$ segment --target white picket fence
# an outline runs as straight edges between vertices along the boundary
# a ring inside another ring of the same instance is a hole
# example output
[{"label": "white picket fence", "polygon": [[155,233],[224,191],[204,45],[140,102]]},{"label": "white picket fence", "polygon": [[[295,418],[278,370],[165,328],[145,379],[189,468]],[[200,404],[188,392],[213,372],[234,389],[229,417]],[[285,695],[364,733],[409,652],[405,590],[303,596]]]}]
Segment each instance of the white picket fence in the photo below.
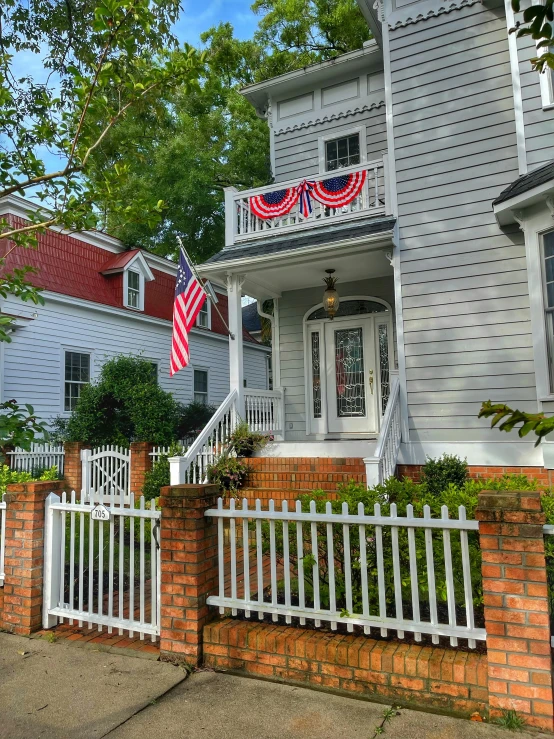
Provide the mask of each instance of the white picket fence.
[{"label": "white picket fence", "polygon": [[283,435],[284,433],[284,407],[283,392],[280,390],[259,390],[247,389],[244,394],[245,396],[245,419],[251,431]]},{"label": "white picket fence", "polygon": [[[61,498],[52,492],[46,502],[43,628],[51,628],[67,619],[71,625],[76,620],[81,627],[86,623],[90,629],[96,624],[100,632],[105,626],[110,634],[117,628],[121,635],[125,629],[131,637],[138,632],[142,640],[147,633],[154,639],[160,632],[160,511],[155,510],[154,500],[147,508],[143,496],[139,500],[139,507],[135,508],[134,495],[130,496],[129,505],[114,505],[111,500],[101,498],[99,504],[77,501],[74,490],[69,501],[64,492]],[[103,521],[94,518],[98,515],[104,515]]]},{"label": "white picket fence", "polygon": [[6,503],[2,496],[0,503],[0,587],[3,587],[5,578],[5,541],[6,519]]},{"label": "white picket fence", "polygon": [[99,500],[101,496],[111,496],[116,502],[121,498],[128,503],[130,492],[130,474],[131,454],[129,449],[112,445],[105,445],[94,449],[85,449],[81,451],[82,475],[82,491],[86,498],[90,498],[95,501]]},{"label": "white picket fence", "polygon": [[[218,507],[205,513],[218,519],[219,594],[208,597],[208,604],[219,607],[221,613],[230,608],[234,616],[240,608],[248,618],[253,611],[261,618],[269,612],[275,621],[282,615],[289,624],[294,616],[303,624],[311,618],[318,627],[325,620],[335,630],[338,623],[345,623],[349,632],[357,624],[368,635],[374,627],[385,637],[389,629],[397,632],[399,638],[403,638],[405,632],[412,632],[418,642],[423,634],[430,634],[435,644],[441,636],[449,637],[452,646],[456,646],[459,638],[467,639],[471,648],[486,637],[486,631],[475,626],[468,540],[468,532],[478,530],[478,521],[466,520],[466,509],[460,505],[458,519],[450,519],[446,505],[442,509],[442,519],[432,519],[427,505],[422,518],[414,518],[412,506],[407,506],[407,516],[398,516],[395,504],[391,504],[389,516],[382,516],[379,503],[375,505],[374,516],[366,515],[361,502],[356,513],[350,513],[345,502],[340,514],[332,513],[332,503],[327,502],[325,514],[316,512],[315,501],[310,502],[310,512],[302,512],[300,501],[292,512],[284,501],[280,512],[270,500],[268,510],[262,510],[260,500],[256,501],[255,509],[249,509],[247,499],[243,500],[241,509],[236,508],[233,498],[227,509],[219,498]],[[446,584],[447,618],[438,607],[436,579],[443,572]],[[455,577],[460,591],[460,575],[463,581],[463,596],[466,624],[459,624],[457,619]],[[264,584],[264,521],[269,530],[270,584]],[[460,571],[454,572],[451,538],[459,535],[462,562]],[[424,530],[425,563],[416,560],[416,533]],[[362,603],[355,606],[353,599],[353,576],[359,577]],[[422,601],[418,580],[419,569],[424,567],[427,601]],[[335,584],[343,572],[345,599],[341,609]],[[392,555],[392,571],[386,581],[384,537],[386,533],[387,554]],[[224,519],[229,521],[230,562],[227,569],[225,563],[227,533],[224,529]],[[409,563],[401,557],[399,535],[405,548],[407,535]],[[255,530],[255,551],[251,552],[249,538],[251,521]],[[410,597],[405,604],[402,585],[410,582]],[[329,592],[328,604],[324,607],[321,602],[324,589]],[[255,576],[251,582],[251,556],[255,561]],[[439,540],[441,556],[437,559],[434,545]],[[243,565],[240,579],[236,575],[240,557]],[[334,551],[338,535],[343,552]],[[350,542],[359,536],[358,553]],[[321,568],[326,569],[326,581],[321,578]],[[307,556],[309,560],[306,571],[303,561]],[[230,573],[230,588],[225,581]],[[370,600],[370,592],[377,594]]]},{"label": "white picket fence", "polygon": [[[152,462],[155,463],[163,456],[167,456],[170,454],[171,446],[157,445],[152,448],[149,456],[152,457]],[[181,454],[185,454],[186,452],[194,442],[197,436],[190,436],[176,442],[181,448]]]},{"label": "white picket fence", "polygon": [[22,471],[31,473],[38,468],[44,468],[48,469],[55,465],[61,477],[64,472],[64,462],[65,454],[63,445],[56,445],[45,442],[44,443],[32,442],[30,450],[26,450],[21,447],[16,447],[13,451],[7,452],[10,462],[10,468],[17,471]]}]

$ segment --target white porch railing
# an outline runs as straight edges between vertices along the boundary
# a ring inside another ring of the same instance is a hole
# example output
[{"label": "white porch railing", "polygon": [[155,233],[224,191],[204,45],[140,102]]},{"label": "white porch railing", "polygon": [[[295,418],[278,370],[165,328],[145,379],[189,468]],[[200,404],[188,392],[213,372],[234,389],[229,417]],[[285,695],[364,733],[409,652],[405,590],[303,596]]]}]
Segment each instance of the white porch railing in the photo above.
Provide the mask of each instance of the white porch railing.
[{"label": "white porch railing", "polygon": [[[327,621],[335,630],[338,623],[346,624],[349,632],[356,625],[363,627],[366,634],[378,628],[385,637],[389,629],[397,632],[399,638],[411,631],[419,642],[422,634],[429,634],[435,644],[444,635],[456,647],[459,638],[467,639],[470,649],[486,637],[485,629],[475,627],[472,576],[468,533],[478,531],[479,522],[466,520],[466,509],[460,505],[457,519],[450,519],[447,507],[443,505],[440,519],[432,519],[429,507],[425,505],[423,518],[414,518],[412,505],[407,506],[406,516],[398,516],[395,504],[390,505],[390,515],[383,515],[379,504],[374,505],[374,515],[366,515],[362,502],[354,514],[344,502],[341,513],[332,513],[332,502],[327,502],[325,513],[316,512],[316,503],[311,500],[309,512],[303,512],[299,500],[294,512],[288,510],[287,501],[282,501],[282,511],[276,511],[272,499],[267,510],[262,510],[259,499],[254,510],[249,509],[247,499],[243,500],[241,509],[237,509],[232,498],[227,509],[219,498],[218,507],[205,513],[218,521],[219,594],[208,597],[207,604],[219,607],[221,614],[228,608],[235,615],[240,608],[248,618],[254,611],[260,619],[271,613],[274,621],[283,615],[289,624],[294,617],[302,624],[312,618],[316,627]],[[256,547],[251,549],[250,534],[253,527]],[[269,559],[269,582],[264,577],[267,567],[267,555]],[[225,518],[230,522],[228,534],[224,526]]]},{"label": "white porch railing", "polygon": [[398,373],[391,370],[391,388],[376,447],[373,456],[365,458],[367,484],[369,488],[384,482],[395,474],[401,439],[401,421],[400,388]]},{"label": "white porch railing", "polygon": [[274,233],[280,233],[342,220],[350,220],[354,217],[383,214],[387,213],[386,204],[386,176],[384,158],[319,175],[305,177],[309,179],[322,179],[354,173],[366,169],[367,177],[361,192],[351,203],[340,208],[331,208],[320,203],[312,198],[312,212],[307,218],[301,215],[299,202],[284,216],[267,220],[261,219],[251,211],[249,197],[298,186],[304,177],[263,187],[240,192],[233,188],[226,188],[226,245]]},{"label": "white porch railing", "polygon": [[208,467],[216,462],[219,457],[227,451],[231,434],[236,427],[238,418],[236,404],[238,395],[236,390],[232,390],[192,445],[183,456],[169,458],[170,468],[170,485],[186,484],[201,484],[208,482]]},{"label": "white porch railing", "polygon": [[3,587],[4,583],[5,575],[5,540],[6,518],[6,503],[2,496],[0,500],[0,587]]},{"label": "white porch railing", "polygon": [[17,471],[22,471],[31,473],[39,468],[44,468],[48,469],[55,465],[60,475],[64,474],[64,458],[65,454],[63,445],[57,445],[46,442],[40,443],[36,442],[32,442],[29,451],[17,446],[13,451],[6,452],[10,462],[10,468]]},{"label": "white porch railing", "polygon": [[284,435],[284,396],[282,390],[261,390],[245,389],[245,409],[246,421],[251,431],[264,432],[279,435]]}]

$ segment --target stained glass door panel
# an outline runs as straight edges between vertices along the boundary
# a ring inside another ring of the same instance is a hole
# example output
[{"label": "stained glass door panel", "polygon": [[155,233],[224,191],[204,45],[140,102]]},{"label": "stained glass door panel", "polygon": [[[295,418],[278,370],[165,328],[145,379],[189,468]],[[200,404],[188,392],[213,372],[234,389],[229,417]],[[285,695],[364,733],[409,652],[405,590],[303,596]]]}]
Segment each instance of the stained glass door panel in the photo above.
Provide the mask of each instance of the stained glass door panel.
[{"label": "stained glass door panel", "polygon": [[334,335],[335,357],[335,381],[337,416],[341,418],[366,416],[365,381],[363,347],[363,332],[361,327],[347,329],[335,330]]},{"label": "stained glass door panel", "polygon": [[348,319],[339,319],[325,324],[325,362],[328,427],[329,433],[360,433],[376,431],[375,395],[376,389],[371,381],[375,376],[376,361],[374,339],[374,324],[372,318],[357,317]]}]

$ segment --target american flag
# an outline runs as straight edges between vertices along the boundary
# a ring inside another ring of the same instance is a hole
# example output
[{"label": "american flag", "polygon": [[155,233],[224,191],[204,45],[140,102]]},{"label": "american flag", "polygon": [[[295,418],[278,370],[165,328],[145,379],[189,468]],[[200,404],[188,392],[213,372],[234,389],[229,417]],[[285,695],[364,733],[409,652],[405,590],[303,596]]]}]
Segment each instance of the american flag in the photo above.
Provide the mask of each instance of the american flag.
[{"label": "american flag", "polygon": [[181,249],[176,283],[173,316],[173,328],[170,364],[170,376],[174,375],[177,371],[185,367],[189,362],[189,352],[188,335],[191,327],[194,323],[199,312],[206,299],[206,293],[198,280],[194,275],[183,251]]}]

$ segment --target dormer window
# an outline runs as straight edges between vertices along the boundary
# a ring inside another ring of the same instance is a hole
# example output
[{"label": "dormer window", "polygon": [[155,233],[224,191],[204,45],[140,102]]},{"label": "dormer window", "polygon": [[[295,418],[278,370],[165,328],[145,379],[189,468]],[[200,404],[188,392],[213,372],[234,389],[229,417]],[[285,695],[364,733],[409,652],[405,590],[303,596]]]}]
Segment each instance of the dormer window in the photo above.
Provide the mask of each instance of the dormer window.
[{"label": "dormer window", "polygon": [[127,307],[141,310],[141,274],[133,270],[127,270]]},{"label": "dormer window", "polygon": [[352,135],[325,141],[325,155],[326,171],[332,171],[340,168],[352,166],[360,163],[360,137],[358,133]]},{"label": "dormer window", "polygon": [[116,255],[103,265],[100,271],[106,278],[117,280],[118,293],[122,288],[122,299],[123,307],[137,311],[144,311],[146,282],[154,281],[154,275],[147,262],[143,253],[138,250],[131,250]]}]

